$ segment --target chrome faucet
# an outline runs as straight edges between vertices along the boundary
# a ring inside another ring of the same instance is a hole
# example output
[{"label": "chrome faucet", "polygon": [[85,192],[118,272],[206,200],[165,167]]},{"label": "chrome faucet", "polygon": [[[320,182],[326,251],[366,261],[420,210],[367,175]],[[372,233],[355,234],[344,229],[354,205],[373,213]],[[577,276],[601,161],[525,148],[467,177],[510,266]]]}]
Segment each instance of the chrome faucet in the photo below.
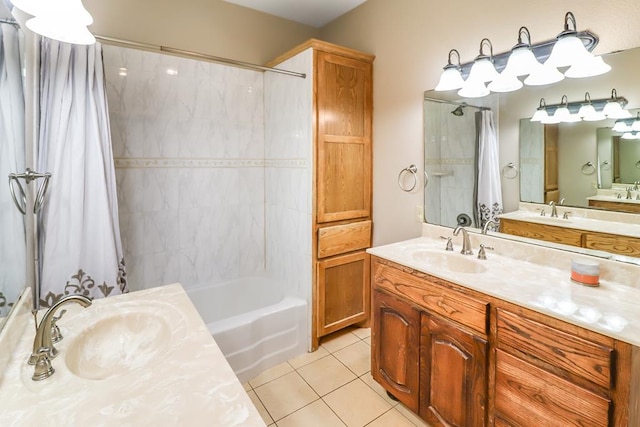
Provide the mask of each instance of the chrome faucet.
[{"label": "chrome faucet", "polygon": [[632,199],[632,192],[631,194],[632,187],[627,187],[626,190],[626,199]]},{"label": "chrome faucet", "polygon": [[554,201],[550,201],[549,204],[552,210],[551,211],[550,217],[558,217],[556,206],[556,204]]},{"label": "chrome faucet", "polygon": [[51,376],[55,371],[50,361],[58,355],[58,350],[54,347],[52,339],[52,330],[55,330],[55,326],[52,326],[52,321],[60,319],[54,317],[57,310],[63,305],[73,302],[77,303],[84,307],[90,306],[92,302],[89,298],[79,295],[71,295],[61,299],[50,307],[44,315],[38,326],[36,318],[36,332],[34,340],[32,353],[27,363],[35,366],[35,371],[32,377],[33,381],[38,381],[43,380]]},{"label": "chrome faucet", "polygon": [[458,236],[459,232],[462,231],[463,237],[463,244],[461,252],[464,255],[473,255],[473,252],[471,248],[471,245],[468,233],[466,229],[461,226],[457,226],[454,230],[453,232],[453,236]]},{"label": "chrome faucet", "polygon": [[486,235],[488,231],[490,225],[492,226],[492,230],[495,230],[495,228],[497,225],[497,223],[493,220],[488,220],[484,225],[482,229],[482,234]]}]

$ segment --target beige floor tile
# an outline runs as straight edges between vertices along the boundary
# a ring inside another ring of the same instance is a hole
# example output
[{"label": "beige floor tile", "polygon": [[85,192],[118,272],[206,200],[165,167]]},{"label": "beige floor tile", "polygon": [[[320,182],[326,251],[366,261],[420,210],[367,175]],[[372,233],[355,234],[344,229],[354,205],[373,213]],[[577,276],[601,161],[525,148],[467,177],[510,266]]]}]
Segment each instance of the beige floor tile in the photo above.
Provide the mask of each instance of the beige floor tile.
[{"label": "beige floor tile", "polygon": [[318,400],[278,421],[278,427],[344,427],[345,425],[326,404],[323,400]]},{"label": "beige floor tile", "polygon": [[360,341],[335,352],[334,355],[337,359],[345,365],[358,376],[360,376],[370,371],[371,367],[371,347],[363,342]]},{"label": "beige floor tile", "polygon": [[348,369],[333,356],[330,355],[296,370],[312,388],[321,396],[323,396],[355,379],[356,375]]},{"label": "beige floor tile", "polygon": [[370,346],[371,346],[371,337],[369,337],[363,340],[363,342],[364,342]]},{"label": "beige floor tile", "polygon": [[295,369],[299,369],[299,368],[322,358],[330,354],[324,347],[319,347],[316,351],[304,354],[294,358],[287,362]]},{"label": "beige floor tile", "polygon": [[271,416],[276,422],[280,419],[290,414],[312,402],[318,399],[318,395],[309,386],[296,372],[292,372],[256,388],[255,392],[260,399]]},{"label": "beige floor tile", "polygon": [[391,399],[388,395],[386,390],[378,383],[374,380],[370,372],[361,376],[360,379],[362,380],[370,387],[388,403],[392,406],[398,405],[398,401]]},{"label": "beige floor tile", "polygon": [[372,421],[390,409],[392,408],[387,402],[361,380],[357,379],[327,395],[323,399],[348,427],[361,427]]},{"label": "beige floor tile", "polygon": [[321,345],[323,347],[327,350],[332,353],[356,342],[360,339],[348,330],[339,331],[332,334],[324,338]]},{"label": "beige floor tile", "polygon": [[249,381],[249,383],[252,387],[254,389],[268,382],[278,378],[288,373],[293,372],[293,368],[286,362],[283,363],[263,372],[254,378]]},{"label": "beige floor tile", "polygon": [[384,414],[369,424],[367,424],[367,427],[414,427],[414,424],[412,423],[398,411],[394,408]]},{"label": "beige floor tile", "polygon": [[247,382],[248,383],[244,383],[243,386],[244,390],[247,391],[247,392],[252,390],[252,389],[251,385]]},{"label": "beige floor tile", "polygon": [[351,332],[359,338],[361,339],[365,339],[369,337],[371,333],[371,329],[369,328],[358,328],[351,331]]},{"label": "beige floor tile", "polygon": [[272,418],[254,391],[248,391],[247,394],[250,398],[263,420],[267,425],[274,422]]},{"label": "beige floor tile", "polygon": [[394,408],[408,419],[412,424],[418,427],[430,427],[430,425],[423,420],[417,415],[407,408],[403,404],[399,404]]}]

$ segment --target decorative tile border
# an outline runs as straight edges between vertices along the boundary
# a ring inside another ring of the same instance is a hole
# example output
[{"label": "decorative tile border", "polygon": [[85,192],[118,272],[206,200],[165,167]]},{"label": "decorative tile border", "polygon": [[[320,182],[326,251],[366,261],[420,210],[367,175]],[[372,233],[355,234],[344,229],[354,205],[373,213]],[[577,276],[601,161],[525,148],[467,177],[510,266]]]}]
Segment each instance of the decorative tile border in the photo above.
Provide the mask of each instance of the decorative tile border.
[{"label": "decorative tile border", "polygon": [[309,163],[306,159],[235,159],[213,158],[114,158],[115,168],[261,168],[265,167],[284,168],[307,168]]}]

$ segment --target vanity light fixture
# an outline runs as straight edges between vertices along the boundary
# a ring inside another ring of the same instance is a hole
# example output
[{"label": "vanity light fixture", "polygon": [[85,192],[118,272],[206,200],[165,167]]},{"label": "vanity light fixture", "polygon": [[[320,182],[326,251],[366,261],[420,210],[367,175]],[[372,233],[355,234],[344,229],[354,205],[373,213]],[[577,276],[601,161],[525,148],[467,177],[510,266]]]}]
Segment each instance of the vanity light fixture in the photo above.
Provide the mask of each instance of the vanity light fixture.
[{"label": "vanity light fixture", "polygon": [[[594,56],[591,52],[599,42],[597,36],[589,31],[577,31],[575,17],[570,11],[565,14],[564,29],[555,39],[533,44],[527,27],[520,27],[518,34],[518,43],[508,52],[493,54],[491,44],[488,39],[482,39],[480,46],[480,55],[472,62],[460,63],[460,56],[457,50],[450,51],[448,63],[445,67],[436,90],[440,91],[459,89],[458,95],[462,97],[479,97],[487,95],[491,92],[506,92],[518,90],[523,84],[521,78],[525,76],[524,84],[533,86],[546,85],[561,81],[564,77],[579,78],[603,74],[611,69],[600,56]],[[491,55],[483,54],[483,47],[486,43],[491,49]],[[454,64],[451,59],[452,52],[457,53],[458,63]],[[456,84],[446,84],[451,78]],[[564,73],[557,69],[562,68]]]},{"label": "vanity light fixture", "polygon": [[[496,79],[499,75],[493,63],[493,50],[492,45],[489,39],[485,38],[480,41],[479,55],[475,59],[467,79],[461,89],[459,90],[458,95],[465,98],[473,98],[482,97],[487,95],[491,92],[485,85],[486,83]],[[489,49],[489,55],[485,54],[483,49],[487,45]]]},{"label": "vanity light fixture", "polygon": [[[577,122],[582,120],[587,121],[596,121],[614,118],[615,115],[620,115],[620,118],[628,118],[632,115],[624,108],[627,104],[627,100],[623,97],[618,97],[615,89],[613,89],[611,98],[598,99],[592,100],[590,96],[589,92],[585,93],[585,100],[577,102],[568,102],[567,96],[563,95],[560,104],[547,105],[543,97],[538,107],[530,121],[538,121],[545,124],[558,123],[562,122],[567,123]],[[631,130],[631,124],[635,121],[629,120],[629,129],[625,120],[619,120],[612,130],[624,132]],[[640,132],[640,117],[637,125]]]},{"label": "vanity light fixture", "polygon": [[616,120],[614,126],[612,127],[612,131],[624,133],[631,132],[640,132],[640,112],[638,112],[635,118],[620,119]]},{"label": "vanity light fixture", "polygon": [[[443,69],[439,82],[434,91],[443,91],[459,89],[464,85],[464,79],[462,78],[460,66],[460,53],[455,49],[450,49],[448,56],[448,63]],[[454,53],[457,57],[457,64],[452,63],[452,56]]]},{"label": "vanity light fixture", "polygon": [[629,140],[640,140],[640,132],[625,132],[621,137],[622,139]]},{"label": "vanity light fixture", "polygon": [[26,21],[26,27],[32,31],[45,37],[68,43],[86,45],[95,43],[95,38],[89,31],[87,26],[93,24],[93,18],[85,8],[80,0],[12,0],[14,6],[33,17]]}]

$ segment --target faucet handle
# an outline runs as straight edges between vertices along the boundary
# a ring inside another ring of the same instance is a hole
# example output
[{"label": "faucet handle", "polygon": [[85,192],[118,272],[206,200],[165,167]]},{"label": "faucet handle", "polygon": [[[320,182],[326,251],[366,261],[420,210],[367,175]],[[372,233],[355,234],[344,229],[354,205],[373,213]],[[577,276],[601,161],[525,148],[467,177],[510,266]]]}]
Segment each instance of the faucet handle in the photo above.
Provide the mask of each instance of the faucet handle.
[{"label": "faucet handle", "polygon": [[540,216],[545,216],[546,214],[544,209],[536,209],[540,211]]},{"label": "faucet handle", "polygon": [[52,318],[51,325],[51,333],[52,343],[56,343],[60,341],[64,338],[61,332],[59,327],[57,325],[57,321],[61,319],[64,315],[66,312],[66,308],[65,310],[61,310],[60,315],[56,317],[55,316]]},{"label": "faucet handle", "polygon": [[453,246],[452,239],[451,237],[440,236],[441,238],[447,240],[445,251],[452,251],[454,250]]},{"label": "faucet handle", "polygon": [[36,354],[35,369],[32,378],[33,381],[40,381],[45,379],[51,376],[55,371],[51,363],[49,356],[51,348],[46,347],[42,347],[38,349]]},{"label": "faucet handle", "polygon": [[563,214],[563,219],[568,219],[570,214],[571,214],[573,213],[569,211],[565,211]]},{"label": "faucet handle", "polygon": [[486,254],[485,250],[494,250],[494,248],[492,247],[487,246],[483,244],[479,244],[480,247],[477,258],[482,260],[486,260]]}]

